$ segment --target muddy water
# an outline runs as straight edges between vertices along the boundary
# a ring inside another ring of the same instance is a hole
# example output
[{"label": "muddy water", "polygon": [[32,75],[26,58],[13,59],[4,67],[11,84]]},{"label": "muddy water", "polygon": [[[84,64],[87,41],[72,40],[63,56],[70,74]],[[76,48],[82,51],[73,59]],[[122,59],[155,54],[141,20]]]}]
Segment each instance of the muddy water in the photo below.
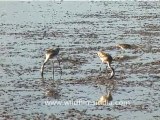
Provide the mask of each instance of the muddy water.
[{"label": "muddy water", "polygon": [[[160,22],[160,7],[159,2],[53,2],[0,2],[0,59],[0,119],[70,119],[74,118],[81,119],[122,119],[126,120],[130,119],[137,120],[146,119],[148,120],[153,119],[157,120],[160,119],[159,113],[160,85],[160,60],[159,62],[160,52],[159,30]],[[54,101],[70,101],[74,100],[91,101],[97,101],[102,95],[106,94],[106,90],[112,90],[113,100],[111,105],[104,106],[86,105],[45,105],[45,101],[49,100]],[[50,61],[45,67],[44,79],[42,80],[40,76],[40,67],[44,60],[45,49],[60,45],[60,56],[62,71],[62,75],[60,75],[60,71],[58,67],[58,63],[55,63],[55,75],[53,81],[52,74],[52,62]],[[115,58],[118,56],[126,56],[121,59],[115,59],[112,64],[115,69],[115,77],[109,81],[105,69],[105,65],[101,65],[101,62],[96,53],[101,47]],[[136,50],[123,50],[115,49],[115,45],[120,43],[126,43],[140,45],[144,51]],[[115,105],[116,101],[128,102],[128,105],[121,104]],[[44,31],[46,31],[46,35],[43,37]],[[114,85],[113,89],[108,85]],[[102,72],[98,70],[102,67]]]}]

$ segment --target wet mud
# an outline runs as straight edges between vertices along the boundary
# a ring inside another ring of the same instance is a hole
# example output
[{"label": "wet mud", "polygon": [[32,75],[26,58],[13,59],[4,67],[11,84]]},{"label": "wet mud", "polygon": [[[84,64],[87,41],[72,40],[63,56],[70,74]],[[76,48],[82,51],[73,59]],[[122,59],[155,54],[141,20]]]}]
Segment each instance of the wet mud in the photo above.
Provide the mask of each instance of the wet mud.
[{"label": "wet mud", "polygon": [[[37,120],[47,120],[80,119],[84,120],[88,119],[99,120],[139,120],[143,119],[150,120],[160,120],[159,114],[160,84],[160,54],[159,27],[160,7],[158,2],[118,2],[114,1],[98,2],[51,2],[1,2],[0,7],[0,56],[0,109],[0,119],[13,120],[26,120],[30,119]],[[53,65],[51,60],[45,65],[44,72],[44,77],[42,80],[40,73],[40,69],[45,59],[46,48],[56,48],[58,45],[60,49],[59,57],[62,74],[61,74],[58,63],[55,58],[54,71],[54,80],[53,77]],[[97,55],[98,49],[102,49],[113,56],[112,66],[115,70],[115,76],[111,79],[109,79],[110,70],[101,62]],[[97,101],[101,96],[106,95],[108,91],[111,91],[113,99],[108,105],[88,105],[86,101]],[[46,104],[46,101],[74,101],[82,100],[85,104],[76,105],[70,104],[64,105],[52,105]],[[142,47],[143,51],[136,49],[128,49],[124,50],[116,48],[115,45],[125,43]]]}]

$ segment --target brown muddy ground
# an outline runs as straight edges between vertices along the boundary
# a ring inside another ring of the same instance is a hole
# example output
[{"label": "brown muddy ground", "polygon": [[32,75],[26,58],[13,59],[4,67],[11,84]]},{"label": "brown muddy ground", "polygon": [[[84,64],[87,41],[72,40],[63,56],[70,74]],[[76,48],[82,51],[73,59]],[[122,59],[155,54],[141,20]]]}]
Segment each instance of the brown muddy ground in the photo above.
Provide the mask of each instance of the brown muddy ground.
[{"label": "brown muddy ground", "polygon": [[[97,120],[139,120],[143,119],[148,120],[159,120],[160,106],[160,49],[159,50],[160,42],[159,22],[160,16],[160,7],[159,2],[91,2],[51,2],[0,2],[0,60],[0,119],[13,120],[61,120],[66,119],[71,120],[86,120],[90,119]],[[62,69],[62,76],[57,63],[55,63],[55,75],[53,81],[52,74],[52,63],[50,60],[45,67],[44,78],[43,80],[40,75],[40,68],[45,58],[44,54],[46,49],[60,45],[61,50],[59,55]],[[106,91],[111,91],[113,98],[112,104],[102,106],[82,104],[78,105],[46,105],[45,101],[63,101],[61,102],[81,100],[84,102],[91,101],[97,101],[103,95],[107,95]],[[96,53],[101,48],[113,56],[114,60],[112,64],[115,70],[115,76],[109,81],[109,70],[106,70],[106,66],[102,64]],[[138,49],[124,50],[117,49],[115,46],[121,43],[125,43],[137,45],[142,47],[143,51]],[[102,71],[99,70],[101,66]],[[46,34],[44,35],[45,30]]]}]

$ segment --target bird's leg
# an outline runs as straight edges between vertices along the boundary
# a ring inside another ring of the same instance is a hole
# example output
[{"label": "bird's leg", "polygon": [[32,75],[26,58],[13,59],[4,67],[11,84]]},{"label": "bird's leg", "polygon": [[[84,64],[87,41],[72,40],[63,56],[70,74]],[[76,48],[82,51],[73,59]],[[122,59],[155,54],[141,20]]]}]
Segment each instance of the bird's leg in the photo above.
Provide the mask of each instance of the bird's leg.
[{"label": "bird's leg", "polygon": [[106,72],[108,67],[106,64]]},{"label": "bird's leg", "polygon": [[45,63],[44,62],[42,66],[41,67],[41,71],[40,69],[41,73],[41,77],[43,78],[43,74],[44,68]]},{"label": "bird's leg", "polygon": [[53,65],[53,81],[54,79],[54,61],[52,61]]},{"label": "bird's leg", "polygon": [[108,93],[107,85],[106,84],[105,92]]},{"label": "bird's leg", "polygon": [[[107,73],[108,71],[107,67],[108,68],[109,67],[109,63],[107,62],[105,62],[106,65],[107,63],[105,72]],[[107,76],[108,78],[108,75]]]},{"label": "bird's leg", "polygon": [[100,85],[98,85],[98,87],[101,93],[103,93]]},{"label": "bird's leg", "polygon": [[104,63],[101,63],[100,68],[100,72],[102,72],[102,64]]},{"label": "bird's leg", "polygon": [[57,61],[58,61],[61,74],[62,76],[62,68],[60,66],[60,61],[58,57],[57,56]]}]

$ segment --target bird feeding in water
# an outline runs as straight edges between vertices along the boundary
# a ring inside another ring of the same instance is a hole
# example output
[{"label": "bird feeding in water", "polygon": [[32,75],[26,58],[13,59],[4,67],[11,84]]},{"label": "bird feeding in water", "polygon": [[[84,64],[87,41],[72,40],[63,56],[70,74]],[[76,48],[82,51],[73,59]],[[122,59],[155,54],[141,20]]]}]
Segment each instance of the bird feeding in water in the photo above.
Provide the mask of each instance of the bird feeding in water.
[{"label": "bird feeding in water", "polygon": [[118,48],[120,48],[124,50],[125,49],[132,49],[132,45],[128,44],[119,44],[115,46]]},{"label": "bird feeding in water", "polygon": [[144,46],[131,44],[119,44],[115,46],[117,47],[115,48],[119,48],[123,50],[128,49],[140,50],[142,52],[146,52],[143,50]]},{"label": "bird feeding in water", "polygon": [[100,58],[102,62],[103,63],[108,65],[108,68],[112,69],[111,70],[111,74],[109,78],[109,79],[113,78],[114,74],[115,74],[114,70],[111,66],[112,61],[113,59],[111,55],[102,51],[101,49],[98,53],[97,53]]},{"label": "bird feeding in water", "polygon": [[[45,64],[50,60],[48,59],[52,59],[56,57],[59,64],[59,68],[60,68],[62,74],[62,70],[60,66],[60,62],[57,56],[58,56],[60,48],[59,49],[59,45],[58,48],[54,49],[50,49],[52,48],[46,50],[46,54],[45,55],[46,57],[44,62],[42,66],[41,67],[41,76],[43,79],[43,73]],[[54,78],[54,60],[53,62],[53,80]]]}]

